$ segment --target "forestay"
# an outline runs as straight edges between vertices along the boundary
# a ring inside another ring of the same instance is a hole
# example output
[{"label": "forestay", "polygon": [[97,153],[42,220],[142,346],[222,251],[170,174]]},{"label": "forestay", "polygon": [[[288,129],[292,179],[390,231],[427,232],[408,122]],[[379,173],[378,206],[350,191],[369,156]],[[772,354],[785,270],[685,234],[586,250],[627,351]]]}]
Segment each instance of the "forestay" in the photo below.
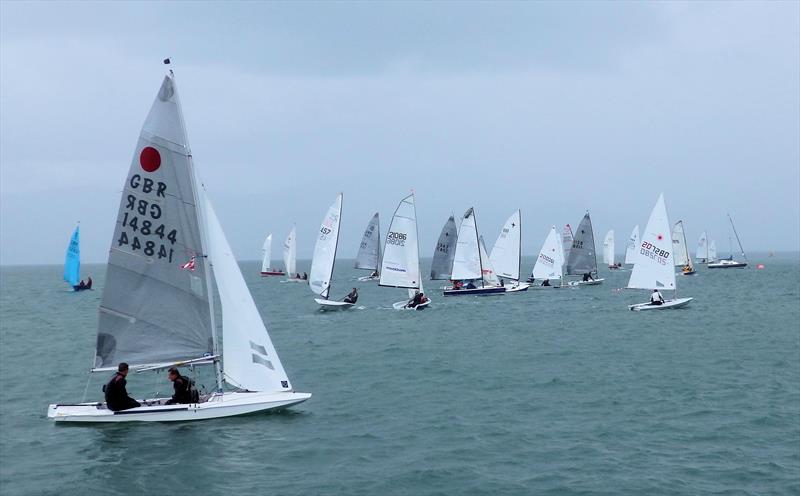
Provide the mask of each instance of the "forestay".
[{"label": "forestay", "polygon": [[639,225],[637,224],[634,228],[627,242],[626,247],[626,253],[624,263],[627,264],[633,264],[634,262],[638,247],[638,243],[640,235],[639,232]]},{"label": "forestay", "polygon": [[201,191],[204,201],[204,212],[207,227],[208,253],[221,304],[223,339],[223,371],[226,382],[240,388],[252,391],[270,392],[291,390],[291,385],[243,277],[213,208],[205,192]]},{"label": "forestay", "polygon": [[80,239],[79,226],[76,227],[70,239],[66,254],[65,261],[63,279],[71,286],[76,286],[79,284],[80,274]]},{"label": "forestay", "polygon": [[266,272],[270,267],[271,256],[272,234],[269,234],[266,238],[262,246],[262,250],[263,254],[262,257],[262,261],[261,272]]},{"label": "forestay", "polygon": [[451,215],[443,227],[438,240],[432,261],[430,279],[433,280],[450,280],[458,236],[457,227],[453,215]]},{"label": "forestay", "polygon": [[567,275],[582,275],[586,273],[596,273],[597,269],[597,264],[592,225],[589,213],[587,212],[579,225],[574,237],[567,261],[566,268]]},{"label": "forestay", "polygon": [[482,278],[480,257],[478,243],[478,239],[473,208],[469,208],[465,213],[462,219],[457,240],[453,261],[451,278],[454,280],[465,280],[478,279]]},{"label": "forestay", "polygon": [[615,252],[614,232],[613,230],[609,230],[606,235],[604,240],[603,257],[603,262],[609,266],[613,266],[615,263],[614,250]]},{"label": "forestay", "polygon": [[674,265],[679,266],[690,265],[690,261],[687,247],[685,241],[685,234],[682,220],[680,220],[674,224],[672,232],[672,241],[674,260]]},{"label": "forestay", "polygon": [[100,303],[95,367],[110,367],[124,361],[132,366],[172,362],[197,358],[212,352],[212,330],[204,252],[199,225],[193,167],[177,92],[171,75],[167,75],[144,123],[125,182],[110,251],[102,299]]},{"label": "forestay", "polygon": [[508,218],[504,225],[492,249],[489,259],[493,268],[498,276],[516,280],[520,280],[521,220],[521,213],[519,209]]},{"label": "forestay", "polygon": [[499,286],[500,282],[494,269],[486,250],[483,236],[479,236],[479,245],[481,264],[481,268],[482,278],[484,285],[493,286]]},{"label": "forestay", "polygon": [[313,293],[320,295],[324,298],[328,298],[335,260],[339,234],[343,194],[340,193],[325,215],[318,233],[315,245],[309,279],[309,285]]},{"label": "forestay", "polygon": [[391,221],[386,237],[380,274],[379,285],[382,286],[415,289],[420,289],[420,282],[419,259],[415,199],[413,193],[402,200],[396,210]]},{"label": "forestay", "polygon": [[376,212],[368,224],[363,234],[360,246],[356,258],[354,267],[357,269],[377,270],[380,258],[380,239],[379,214]]},{"label": "forestay", "polygon": [[563,250],[561,244],[561,238],[558,233],[555,226],[552,226],[543,244],[538,256],[531,275],[535,280],[556,279],[561,279],[563,268]]},{"label": "forestay", "polygon": [[295,225],[285,239],[283,247],[283,256],[285,271],[288,276],[291,277],[295,276],[296,272],[296,228]]},{"label": "forestay", "polygon": [[673,262],[674,258],[672,249],[671,230],[664,201],[662,193],[658,199],[652,211],[645,229],[643,233],[627,288],[644,289],[657,289],[674,290],[676,281]]}]

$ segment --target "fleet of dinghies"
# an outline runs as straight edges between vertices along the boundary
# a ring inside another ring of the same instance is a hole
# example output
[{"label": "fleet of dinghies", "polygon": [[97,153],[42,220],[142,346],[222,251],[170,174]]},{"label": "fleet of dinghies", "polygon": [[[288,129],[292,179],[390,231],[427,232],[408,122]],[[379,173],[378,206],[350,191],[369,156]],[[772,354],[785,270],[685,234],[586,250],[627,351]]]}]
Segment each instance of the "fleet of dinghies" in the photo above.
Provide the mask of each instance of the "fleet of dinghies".
[{"label": "fleet of dinghies", "polygon": [[[312,395],[294,391],[217,218],[204,185],[199,180],[189,146],[174,75],[171,71],[165,76],[140,133],[119,206],[100,307],[93,372],[108,373],[125,361],[134,372],[158,371],[173,367],[212,367],[217,386],[189,404],[170,404],[163,398],[144,399],[138,407],[115,412],[102,402],[59,403],[48,406],[48,418],[61,422],[183,421],[216,418],[284,408],[306,401]],[[442,296],[490,296],[544,289],[601,285],[605,278],[599,277],[592,219],[588,210],[574,231],[568,223],[560,230],[553,224],[547,231],[529,278],[522,282],[522,212],[518,208],[506,219],[489,253],[471,206],[458,220],[451,214],[441,229],[432,257],[429,281],[447,281]],[[624,258],[617,262],[613,229],[604,236],[602,262],[610,269],[632,266],[627,288],[651,291],[650,301],[629,305],[631,311],[685,308],[694,298],[677,296],[676,266],[686,275],[697,273],[687,243],[683,219],[670,225],[664,197],[661,193],[642,232],[636,224],[626,242]],[[411,193],[398,202],[382,243],[379,213],[374,213],[363,232],[353,268],[371,272],[358,281],[378,280],[378,287],[406,289],[407,297],[391,305],[396,310],[420,310],[432,307],[432,297],[423,290],[415,193]],[[285,282],[307,281],[319,311],[346,310],[356,306],[357,288],[339,299],[332,296],[334,270],[341,231],[343,194],[339,193],[327,210],[317,231],[309,274],[298,272],[296,229],[293,225],[283,244],[283,270],[271,266],[272,233],[262,243],[261,276],[286,275]],[[704,231],[698,240],[695,261],[711,268],[740,268],[748,263],[731,215],[727,216],[742,258],[717,259],[715,242]],[[78,226],[71,236],[64,267],[64,280],[75,290],[92,288],[78,283],[80,268],[80,231]],[[217,314],[223,319],[218,331]]]}]

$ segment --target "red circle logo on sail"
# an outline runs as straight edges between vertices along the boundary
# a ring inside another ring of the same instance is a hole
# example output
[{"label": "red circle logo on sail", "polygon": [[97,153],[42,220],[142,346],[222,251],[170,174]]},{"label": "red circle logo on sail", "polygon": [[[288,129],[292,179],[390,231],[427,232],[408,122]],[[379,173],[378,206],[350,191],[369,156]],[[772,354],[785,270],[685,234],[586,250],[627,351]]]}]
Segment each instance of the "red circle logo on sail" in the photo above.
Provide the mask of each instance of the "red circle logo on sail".
[{"label": "red circle logo on sail", "polygon": [[161,163],[161,158],[159,152],[155,148],[151,147],[145,147],[140,154],[140,164],[143,170],[147,172],[154,172],[160,167]]}]

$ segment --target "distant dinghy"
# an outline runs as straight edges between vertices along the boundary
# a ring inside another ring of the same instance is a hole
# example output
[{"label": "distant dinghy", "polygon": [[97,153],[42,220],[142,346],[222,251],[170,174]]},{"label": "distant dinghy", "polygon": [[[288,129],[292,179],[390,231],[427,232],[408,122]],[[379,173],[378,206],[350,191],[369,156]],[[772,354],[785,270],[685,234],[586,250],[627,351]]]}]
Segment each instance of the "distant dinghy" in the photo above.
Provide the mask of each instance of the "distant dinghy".
[{"label": "distant dinghy", "polygon": [[741,256],[742,261],[738,261],[734,259],[733,250],[732,248],[729,258],[719,260],[715,262],[708,262],[708,269],[743,268],[748,265],[746,256],[741,244],[741,242],[733,222],[732,217],[728,214],[729,221],[736,238]]},{"label": "distant dinghy", "polygon": [[383,287],[404,288],[408,290],[408,300],[393,303],[393,308],[400,310],[422,310],[428,307],[431,302],[430,298],[424,294],[419,264],[418,234],[414,193],[402,199],[392,218],[386,237],[380,274],[379,285]]},{"label": "distant dinghy", "polygon": [[450,280],[458,235],[458,230],[453,215],[451,215],[446,222],[441,231],[433,256],[431,267],[430,280]]},{"label": "distant dinghy", "polygon": [[296,228],[294,225],[286,238],[283,245],[283,257],[285,273],[288,276],[285,282],[304,282],[306,279],[302,277],[296,271]]},{"label": "distant dinghy", "polygon": [[[165,369],[174,366],[213,365],[217,385],[213,392],[200,395],[196,402],[185,404],[167,404],[164,398],[140,400],[141,406],[120,411],[110,410],[104,402],[50,404],[47,416],[57,422],[158,422],[198,420],[233,416],[285,408],[307,400],[312,395],[294,391],[245,282],[204,188],[196,175],[174,78],[171,71],[165,77],[143,126],[120,201],[100,306],[95,363],[92,371],[108,374],[121,362],[129,363],[131,373]],[[223,346],[220,356],[214,305],[214,283],[221,303]]]},{"label": "distant dinghy", "polygon": [[492,249],[489,259],[498,277],[512,281],[511,285],[505,285],[506,293],[526,291],[530,287],[528,283],[520,282],[521,268],[521,211],[517,210],[505,222]]},{"label": "distant dinghy", "polygon": [[674,265],[681,267],[681,273],[684,275],[692,275],[696,273],[689,254],[684,228],[683,221],[679,220],[673,227],[672,236],[674,259]]},{"label": "distant dinghy", "polygon": [[638,250],[640,231],[638,223],[634,228],[626,244],[626,252],[624,262],[627,265],[633,265]]},{"label": "distant dinghy", "polygon": [[[562,238],[557,231],[555,226],[552,226],[541,248],[529,280],[533,284],[536,289],[546,289],[563,286],[564,278],[563,268],[564,266],[564,250],[562,244]],[[552,284],[556,281],[560,282],[558,286]]]},{"label": "distant dinghy", "polygon": [[343,194],[340,193],[334,202],[329,208],[323,220],[317,235],[309,278],[309,286],[312,292],[320,296],[314,300],[323,311],[340,310],[346,310],[354,306],[354,302],[330,300],[329,298],[340,230]]},{"label": "distant dinghy", "polygon": [[[496,277],[487,256],[481,237],[479,237],[473,208],[469,208],[462,218],[455,250],[451,275],[454,285],[444,290],[444,296],[488,295],[505,294],[505,288],[499,285],[499,281]],[[465,286],[464,281],[469,281]]]},{"label": "distant dinghy", "polygon": [[354,265],[354,268],[362,270],[370,270],[370,275],[359,277],[358,280],[363,282],[373,280],[378,280],[380,275],[378,269],[380,265],[381,254],[380,251],[380,230],[379,213],[376,212],[371,219],[364,231]]},{"label": "distant dinghy", "polygon": [[[662,193],[656,202],[642,236],[636,258],[627,287],[631,289],[666,290],[677,292],[674,264],[674,254],[669,221],[663,195]],[[652,295],[650,302],[628,305],[630,310],[639,311],[682,308],[688,304],[694,298],[680,298],[666,299],[662,302],[653,302]]]},{"label": "distant dinghy", "polygon": [[93,282],[90,276],[87,281],[80,280],[80,225],[77,225],[72,235],[66,252],[63,278],[70,286],[75,291],[91,290]]},{"label": "distant dinghy", "polygon": [[597,277],[597,262],[592,224],[589,213],[587,211],[574,234],[574,237],[567,261],[566,266],[566,275],[581,276],[582,280],[574,280],[569,282],[569,286],[588,285],[595,285],[603,283],[604,279]]},{"label": "distant dinghy", "polygon": [[260,274],[263,276],[278,276],[285,275],[285,273],[279,269],[272,268],[270,267],[271,261],[272,234],[269,234],[266,238],[262,246],[262,264]]}]

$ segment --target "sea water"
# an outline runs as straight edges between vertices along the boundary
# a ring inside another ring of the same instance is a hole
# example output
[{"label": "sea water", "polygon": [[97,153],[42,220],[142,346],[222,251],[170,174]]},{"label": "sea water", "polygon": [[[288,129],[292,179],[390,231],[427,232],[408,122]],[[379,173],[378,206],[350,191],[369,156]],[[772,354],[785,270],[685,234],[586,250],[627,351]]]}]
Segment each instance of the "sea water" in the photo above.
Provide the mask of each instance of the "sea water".
[{"label": "sea water", "polygon": [[[679,294],[696,298],[686,309],[640,313],[628,311],[627,305],[649,299],[646,291],[623,290],[630,272],[601,270],[605,282],[598,286],[533,291],[500,296],[443,298],[437,282],[426,282],[432,308],[419,312],[398,312],[390,305],[407,297],[404,290],[379,288],[376,282],[359,282],[351,261],[339,260],[331,296],[340,299],[354,286],[361,290],[357,307],[343,313],[319,313],[307,284],[281,283],[282,277],[259,277],[257,263],[242,263],[243,273],[295,389],[313,393],[312,399],[285,412],[197,422],[62,426],[45,418],[48,402],[70,402],[101,399],[100,387],[111,374],[89,377],[105,267],[85,265],[82,272],[93,277],[95,290],[75,294],[60,282],[62,267],[2,267],[0,301],[0,491],[3,495],[168,494],[384,495],[559,494],[800,494],[800,265],[797,254],[781,257],[750,257],[766,266],[712,271],[700,266],[697,276],[678,276]],[[171,395],[171,386],[163,373],[130,374],[128,390],[137,396]],[[197,380],[208,388],[213,385],[205,368]]]}]

